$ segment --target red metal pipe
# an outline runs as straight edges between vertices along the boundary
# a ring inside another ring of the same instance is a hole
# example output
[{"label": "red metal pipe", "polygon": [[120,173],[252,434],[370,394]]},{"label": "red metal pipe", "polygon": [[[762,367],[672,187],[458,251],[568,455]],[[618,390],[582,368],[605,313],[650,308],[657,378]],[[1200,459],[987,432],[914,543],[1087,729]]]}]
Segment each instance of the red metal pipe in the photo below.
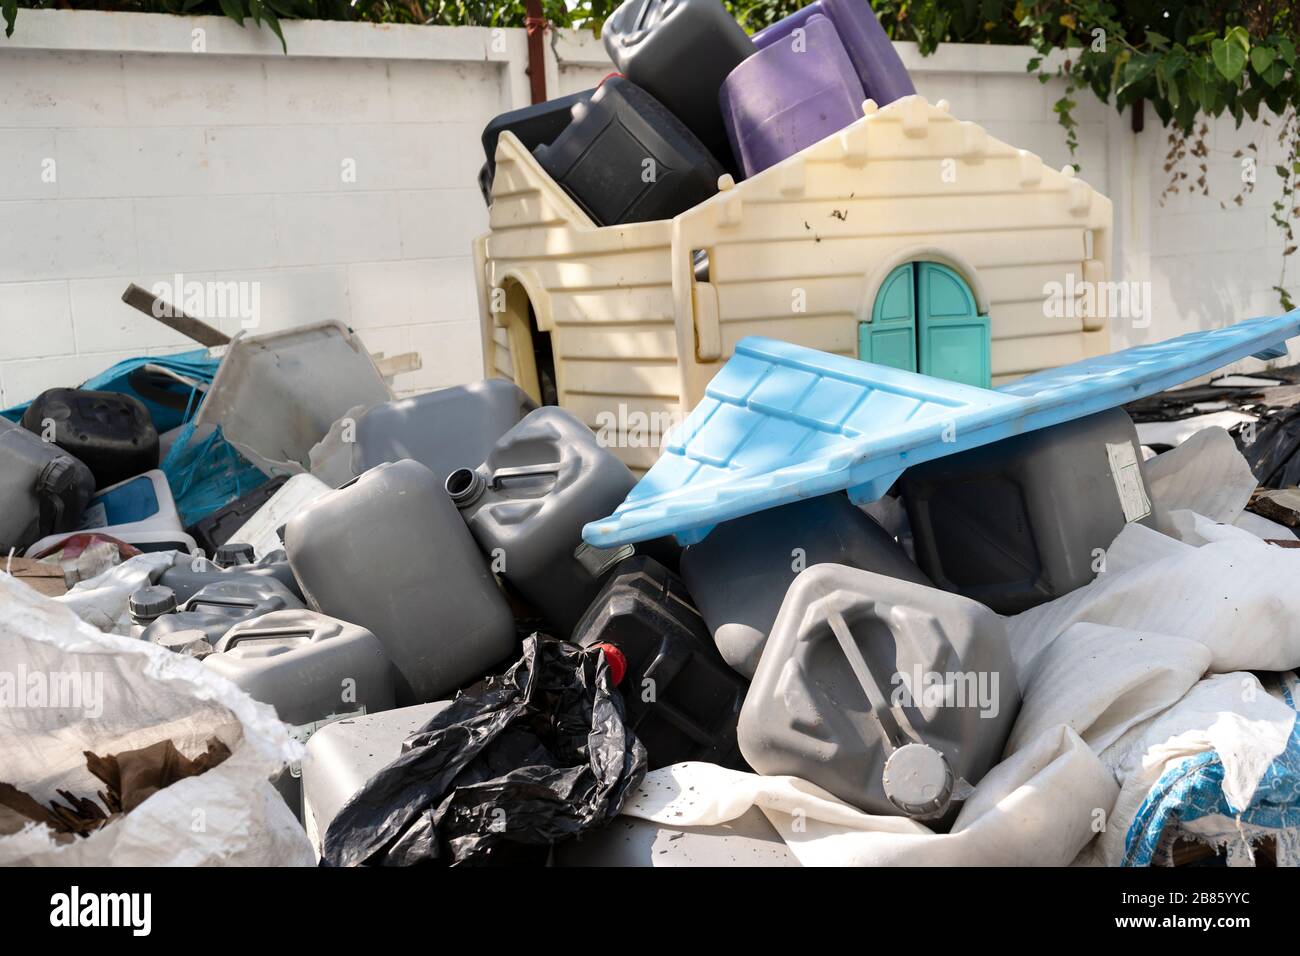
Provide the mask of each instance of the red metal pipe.
[{"label": "red metal pipe", "polygon": [[525,0],[526,24],[528,44],[528,66],[532,103],[537,104],[547,101],[544,50],[544,36],[549,25],[542,7],[541,0]]}]

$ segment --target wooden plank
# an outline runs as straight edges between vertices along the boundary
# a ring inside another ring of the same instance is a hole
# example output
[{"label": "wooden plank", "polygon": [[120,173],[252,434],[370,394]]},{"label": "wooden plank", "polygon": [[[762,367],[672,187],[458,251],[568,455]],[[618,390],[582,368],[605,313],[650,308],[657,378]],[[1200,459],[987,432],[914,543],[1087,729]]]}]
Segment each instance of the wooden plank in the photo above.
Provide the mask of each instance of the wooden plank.
[{"label": "wooden plank", "polygon": [[231,341],[231,337],[210,325],[187,315],[183,311],[132,282],[122,294],[122,301],[168,327],[208,347],[226,345]]}]

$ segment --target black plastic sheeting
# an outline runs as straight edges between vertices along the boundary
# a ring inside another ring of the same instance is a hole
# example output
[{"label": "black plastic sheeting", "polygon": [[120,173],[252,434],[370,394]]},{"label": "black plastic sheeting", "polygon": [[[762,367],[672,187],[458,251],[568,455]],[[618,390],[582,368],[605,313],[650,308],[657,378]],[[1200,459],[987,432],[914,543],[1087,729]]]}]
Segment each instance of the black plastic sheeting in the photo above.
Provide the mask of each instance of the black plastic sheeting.
[{"label": "black plastic sheeting", "polygon": [[604,654],[536,634],[524,640],[522,658],[503,675],[491,677],[463,694],[405,742],[401,756],[370,779],[331,822],[323,840],[322,865],[331,866],[544,862],[550,845],[611,821],[645,776],[647,751],[625,722],[622,698],[614,689]]},{"label": "black plastic sheeting", "polygon": [[[1127,404],[1125,408],[1136,423],[1186,420],[1218,410],[1232,409],[1258,417],[1257,421],[1228,429],[1260,485],[1266,488],[1293,487],[1300,483],[1300,400],[1296,387],[1300,382],[1300,364],[1281,368],[1270,368],[1251,376],[1263,381],[1252,385],[1202,385],[1182,387],[1159,393]],[[1161,451],[1166,447],[1156,445],[1154,450]]]},{"label": "black plastic sheeting", "polygon": [[1279,488],[1293,487],[1300,483],[1300,405],[1273,410],[1263,415],[1251,430],[1239,426],[1232,430],[1233,437],[1262,487]]}]

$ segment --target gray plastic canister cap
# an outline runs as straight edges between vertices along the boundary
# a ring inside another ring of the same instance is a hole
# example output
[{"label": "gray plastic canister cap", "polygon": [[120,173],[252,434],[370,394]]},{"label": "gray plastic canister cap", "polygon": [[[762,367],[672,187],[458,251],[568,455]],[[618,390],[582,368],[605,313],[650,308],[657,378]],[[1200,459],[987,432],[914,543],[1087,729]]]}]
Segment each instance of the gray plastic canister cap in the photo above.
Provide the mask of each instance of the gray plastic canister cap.
[{"label": "gray plastic canister cap", "polygon": [[228,542],[217,547],[214,557],[214,562],[218,567],[225,568],[237,565],[250,564],[254,563],[255,557],[255,552],[252,544],[239,542]]},{"label": "gray plastic canister cap", "polygon": [[943,753],[925,744],[910,743],[894,751],[886,761],[882,779],[885,794],[890,803],[910,817],[925,818],[941,815],[947,808],[953,794],[954,778],[950,767]]},{"label": "gray plastic canister cap", "polygon": [[176,595],[171,588],[164,586],[148,586],[136,590],[129,596],[129,611],[134,620],[151,620],[162,615],[175,612],[177,607]]}]

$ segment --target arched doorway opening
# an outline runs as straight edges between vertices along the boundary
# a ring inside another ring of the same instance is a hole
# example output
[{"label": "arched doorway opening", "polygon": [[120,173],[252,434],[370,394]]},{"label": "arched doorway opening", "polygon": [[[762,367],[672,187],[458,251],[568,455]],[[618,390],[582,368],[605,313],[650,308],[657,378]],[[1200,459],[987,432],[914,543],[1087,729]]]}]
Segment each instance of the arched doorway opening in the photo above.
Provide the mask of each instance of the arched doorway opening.
[{"label": "arched doorway opening", "polygon": [[906,262],[892,270],[880,286],[872,307],[871,322],[860,322],[858,355],[862,360],[980,387],[991,387],[991,336],[988,316],[979,314],[977,300],[968,283],[952,267],[931,261]]},{"label": "arched doorway opening", "polygon": [[514,375],[516,384],[535,401],[544,405],[558,405],[558,391],[551,334],[539,330],[534,309],[528,293],[521,282],[512,279],[505,282],[505,323]]}]

